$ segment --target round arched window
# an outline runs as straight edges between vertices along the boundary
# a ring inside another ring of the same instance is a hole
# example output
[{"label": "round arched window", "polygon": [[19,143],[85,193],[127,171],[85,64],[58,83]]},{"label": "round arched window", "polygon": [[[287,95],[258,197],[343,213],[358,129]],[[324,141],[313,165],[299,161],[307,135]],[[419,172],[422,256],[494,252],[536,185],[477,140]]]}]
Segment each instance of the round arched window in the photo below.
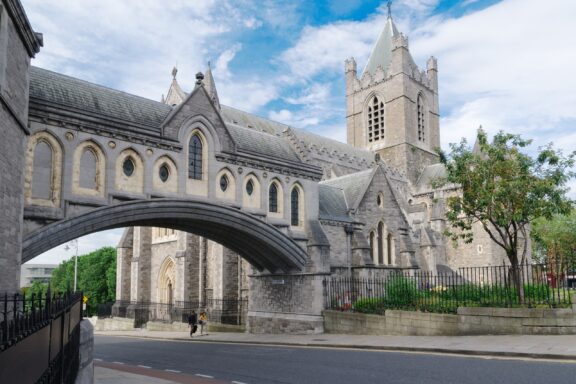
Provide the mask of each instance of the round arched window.
[{"label": "round arched window", "polygon": [[169,167],[165,164],[164,164],[160,167],[159,172],[160,181],[165,182],[168,180],[170,174]]},{"label": "round arched window", "polygon": [[254,190],[254,184],[252,180],[249,180],[246,185],[246,191],[249,196],[251,196]]},{"label": "round arched window", "polygon": [[133,159],[130,157],[129,157],[125,159],[123,165],[123,171],[125,175],[129,177],[133,175],[135,169],[135,165]]},{"label": "round arched window", "polygon": [[228,178],[226,175],[222,175],[220,179],[220,187],[223,192],[224,192],[227,190],[229,183]]}]

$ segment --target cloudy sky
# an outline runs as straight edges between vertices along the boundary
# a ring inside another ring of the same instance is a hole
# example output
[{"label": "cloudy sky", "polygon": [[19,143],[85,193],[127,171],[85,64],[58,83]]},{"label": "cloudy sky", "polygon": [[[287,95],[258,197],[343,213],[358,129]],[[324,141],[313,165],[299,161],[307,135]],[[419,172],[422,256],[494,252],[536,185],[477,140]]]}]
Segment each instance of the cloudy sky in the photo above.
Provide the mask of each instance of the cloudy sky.
[{"label": "cloudy sky", "polygon": [[[387,16],[386,1],[362,0],[311,1],[307,0],[138,0],[21,0],[34,29],[44,34],[44,47],[32,64],[156,100],[168,91],[173,66],[178,66],[178,81],[185,90],[193,89],[195,72],[205,70],[210,62],[222,103],[345,142],[343,61],[353,56],[362,69]],[[535,147],[552,142],[566,153],[576,149],[576,76],[573,72],[576,67],[576,0],[395,0],[392,7],[393,17],[400,31],[409,36],[411,54],[422,69],[430,55],[438,57],[440,94],[442,147],[465,137],[472,141],[479,124],[491,134],[503,129],[534,140]],[[81,254],[104,244],[114,245],[119,240],[119,230],[82,237],[79,248]],[[32,262],[57,262],[72,255],[58,247]]]}]

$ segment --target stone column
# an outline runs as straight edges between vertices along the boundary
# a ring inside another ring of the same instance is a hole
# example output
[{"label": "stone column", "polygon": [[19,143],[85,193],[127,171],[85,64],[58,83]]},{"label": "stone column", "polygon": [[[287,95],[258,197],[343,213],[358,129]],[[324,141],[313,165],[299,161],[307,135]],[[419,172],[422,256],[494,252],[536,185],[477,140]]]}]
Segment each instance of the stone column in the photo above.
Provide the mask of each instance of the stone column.
[{"label": "stone column", "polygon": [[2,134],[0,142],[0,292],[17,292],[19,286],[22,238],[24,199],[23,187],[24,183],[25,149],[28,134],[29,72],[30,60],[39,50],[42,43],[41,34],[35,34],[30,25],[20,2],[12,2],[12,7],[0,6],[0,130]]},{"label": "stone column", "polygon": [[133,254],[133,228],[131,227],[125,229],[121,240],[117,248],[116,273],[116,301],[112,309],[112,315],[122,317],[126,316],[126,307],[129,305],[131,297],[131,266]]}]

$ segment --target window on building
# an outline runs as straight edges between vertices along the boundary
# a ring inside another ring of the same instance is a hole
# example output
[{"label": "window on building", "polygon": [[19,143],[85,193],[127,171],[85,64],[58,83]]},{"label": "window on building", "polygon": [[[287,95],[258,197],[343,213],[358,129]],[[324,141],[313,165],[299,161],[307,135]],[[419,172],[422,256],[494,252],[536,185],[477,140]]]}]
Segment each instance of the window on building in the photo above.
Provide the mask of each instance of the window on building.
[{"label": "window on building", "polygon": [[202,174],[202,166],[203,145],[201,140],[199,136],[196,134],[192,136],[192,137],[189,143],[189,178],[197,180],[201,180],[203,175]]},{"label": "window on building", "polygon": [[80,187],[90,189],[97,189],[97,176],[96,172],[97,164],[97,156],[91,148],[86,148],[83,152],[80,161],[80,168],[79,183]]},{"label": "window on building", "polygon": [[168,168],[167,164],[163,164],[159,169],[159,177],[162,182],[166,182],[168,179],[170,174],[169,167]]},{"label": "window on building", "polygon": [[376,258],[375,257],[375,233],[371,231],[369,240],[370,246],[370,253],[373,261],[376,262],[377,262]]},{"label": "window on building", "polygon": [[384,117],[384,102],[375,95],[369,104],[368,109],[368,142],[374,142],[379,141],[384,139],[384,133],[385,128]]},{"label": "window on building", "polygon": [[392,246],[393,242],[392,235],[390,234],[388,234],[387,239],[387,263],[388,265],[392,265],[392,260],[393,248]]},{"label": "window on building", "polygon": [[299,224],[299,202],[300,198],[298,188],[296,188],[296,187],[292,189],[291,196],[291,225],[294,226],[298,226]]},{"label": "window on building", "polygon": [[246,184],[246,192],[250,197],[253,194],[254,190],[254,184],[252,180],[249,180]]},{"label": "window on building", "polygon": [[52,168],[53,162],[53,151],[51,146],[46,141],[40,140],[36,145],[34,151],[33,169],[32,188],[32,197],[39,199],[51,199],[53,170]]},{"label": "window on building", "polygon": [[419,94],[417,100],[417,113],[418,135],[418,140],[422,142],[425,142],[425,122],[424,103],[423,98],[421,94]]},{"label": "window on building", "polygon": [[269,212],[273,212],[274,213],[278,212],[278,188],[275,183],[270,184],[269,193]]},{"label": "window on building", "polygon": [[134,161],[131,157],[127,157],[124,161],[123,166],[123,170],[124,174],[128,177],[132,176],[135,170],[135,166]]},{"label": "window on building", "polygon": [[222,192],[225,192],[227,190],[229,183],[228,177],[226,175],[222,175],[219,182],[220,186],[220,190],[221,188]]},{"label": "window on building", "polygon": [[383,266],[384,262],[384,246],[383,241],[384,243],[384,226],[382,222],[381,221],[378,225],[378,264]]}]

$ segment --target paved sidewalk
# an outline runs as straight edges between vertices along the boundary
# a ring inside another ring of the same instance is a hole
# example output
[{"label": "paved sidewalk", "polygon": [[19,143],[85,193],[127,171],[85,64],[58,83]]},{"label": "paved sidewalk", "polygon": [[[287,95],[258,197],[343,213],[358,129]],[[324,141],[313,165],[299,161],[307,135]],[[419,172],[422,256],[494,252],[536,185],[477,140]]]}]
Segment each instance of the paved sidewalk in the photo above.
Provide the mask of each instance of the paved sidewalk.
[{"label": "paved sidewalk", "polygon": [[361,335],[323,334],[299,335],[281,335],[237,333],[211,333],[207,335],[196,335],[192,338],[185,332],[170,332],[139,330],[132,331],[96,331],[96,335],[116,336],[197,342],[241,343],[292,346],[369,349],[376,350],[426,352],[449,353],[455,354],[497,356],[529,358],[571,360],[576,361],[576,335],[548,336],[519,335],[479,336],[383,336]]}]

